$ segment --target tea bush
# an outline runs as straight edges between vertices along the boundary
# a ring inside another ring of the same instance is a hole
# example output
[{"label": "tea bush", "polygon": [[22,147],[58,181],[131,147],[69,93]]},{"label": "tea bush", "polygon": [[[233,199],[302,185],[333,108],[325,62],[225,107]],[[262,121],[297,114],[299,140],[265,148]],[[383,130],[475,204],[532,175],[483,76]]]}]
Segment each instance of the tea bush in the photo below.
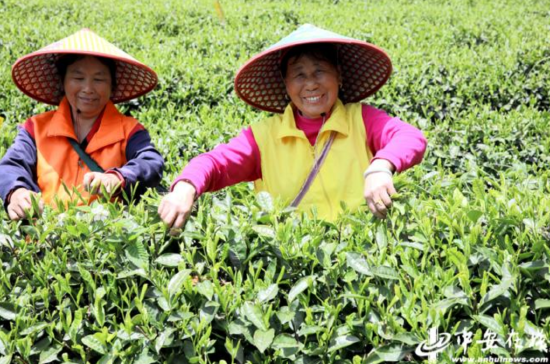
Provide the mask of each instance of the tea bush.
[{"label": "tea bush", "polygon": [[47,208],[42,217],[25,224],[8,221],[4,210],[0,227],[0,363],[96,362],[105,363],[169,363],[246,362],[349,363],[418,362],[428,359],[414,351],[427,340],[432,327],[451,336],[450,344],[436,357],[440,363],[461,357],[546,358],[550,332],[549,213],[550,113],[550,1],[430,0],[426,1],[352,0],[220,0],[223,16],[216,11],[215,0],[178,0],[150,1],[0,0],[0,115],[4,120],[0,137],[1,156],[16,136],[17,126],[29,116],[50,108],[26,98],[11,82],[10,69],[16,59],[87,26],[159,72],[159,85],[151,94],[120,106],[146,125],[167,163],[163,184],[168,185],[192,157],[228,140],[246,125],[268,116],[245,105],[233,92],[233,77],[240,64],[306,22],[382,46],[392,58],[395,70],[387,85],[366,101],[423,129],[430,143],[422,164],[394,178],[400,193],[386,221],[375,220],[367,210],[345,214],[333,224],[283,211],[267,195],[256,196],[246,183],[201,198],[184,231],[168,232],[155,213],[160,197],[153,190],[138,204],[128,206],[105,202],[57,211]]}]

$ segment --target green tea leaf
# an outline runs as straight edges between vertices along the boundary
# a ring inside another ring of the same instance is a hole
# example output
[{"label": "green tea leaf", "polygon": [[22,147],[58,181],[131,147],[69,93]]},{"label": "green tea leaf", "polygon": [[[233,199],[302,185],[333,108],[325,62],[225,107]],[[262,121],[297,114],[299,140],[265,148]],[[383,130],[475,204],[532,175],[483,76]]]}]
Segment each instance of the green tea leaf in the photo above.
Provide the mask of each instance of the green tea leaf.
[{"label": "green tea leaf", "polygon": [[272,212],[274,208],[273,201],[272,197],[271,196],[268,192],[262,191],[258,193],[257,192],[256,197],[258,204],[262,209],[263,210],[267,212]]},{"label": "green tea leaf", "polygon": [[487,328],[496,333],[500,335],[503,335],[503,330],[498,322],[492,317],[484,315],[474,315],[475,320],[477,321]]},{"label": "green tea leaf", "polygon": [[42,364],[53,362],[58,360],[57,355],[62,349],[62,345],[58,344],[54,344],[48,348],[44,351],[41,352],[39,358],[39,363]]},{"label": "green tea leaf", "polygon": [[386,231],[385,227],[381,224],[379,225],[378,225],[375,238],[378,248],[381,250],[387,247],[388,243],[388,240],[386,235]]},{"label": "green tea leaf", "polygon": [[360,342],[360,339],[355,336],[351,335],[344,335],[336,338],[330,341],[329,347],[328,350],[329,353],[346,347],[354,344]]},{"label": "green tea leaf", "polygon": [[77,310],[75,313],[74,317],[68,332],[69,336],[73,342],[76,342],[76,339],[78,330],[83,318],[83,315],[82,310]]},{"label": "green tea leaf", "polygon": [[275,237],[275,233],[273,228],[269,226],[265,225],[256,225],[251,228],[258,234],[258,235],[264,237],[272,239]]},{"label": "green tea leaf", "polygon": [[185,281],[188,277],[191,272],[188,268],[179,272],[172,277],[167,287],[168,292],[171,297],[172,297],[179,293],[181,290]]},{"label": "green tea leaf", "polygon": [[129,244],[125,252],[126,257],[138,268],[141,268],[147,271],[149,267],[149,255],[142,241],[138,239]]},{"label": "green tea leaf", "polygon": [[207,301],[202,307],[199,314],[202,321],[203,320],[204,320],[209,323],[213,321],[217,313],[220,306],[219,302],[213,301]]},{"label": "green tea leaf", "polygon": [[17,315],[17,308],[14,304],[6,302],[1,302],[0,305],[0,317],[1,317],[6,320],[14,321],[16,319]]},{"label": "green tea leaf", "polygon": [[196,287],[199,293],[204,296],[209,300],[212,300],[212,298],[214,294],[214,287],[211,281],[209,280],[205,280],[201,282],[199,282],[196,286]]},{"label": "green tea leaf", "polygon": [[41,331],[48,326],[48,323],[42,322],[35,324],[20,332],[20,335],[25,336],[27,336],[35,333]]},{"label": "green tea leaf", "polygon": [[280,334],[273,340],[272,347],[275,349],[297,348],[299,348],[300,347],[300,343],[295,339],[291,336],[287,334]]},{"label": "green tea leaf", "polygon": [[90,348],[95,351],[101,354],[107,354],[107,350],[101,342],[93,335],[89,335],[82,338],[82,343]]},{"label": "green tea leaf", "polygon": [[474,210],[469,210],[467,214],[468,218],[475,224],[483,214],[483,212],[482,211]]},{"label": "green tea leaf", "polygon": [[172,340],[169,338],[171,337],[175,330],[176,329],[171,328],[167,328],[162,332],[158,336],[155,342],[155,349],[157,353],[158,354],[159,354],[161,349],[165,346],[165,344]]},{"label": "green tea leaf", "polygon": [[535,301],[535,309],[540,310],[538,309],[550,308],[550,299],[538,299],[536,300]]},{"label": "green tea leaf", "polygon": [[260,291],[257,296],[258,302],[262,303],[265,302],[269,301],[273,299],[277,296],[278,292],[278,285],[276,284],[272,284],[265,289]]},{"label": "green tea leaf", "polygon": [[288,323],[289,322],[293,320],[296,314],[295,311],[291,310],[289,306],[284,306],[280,308],[280,309],[276,314],[276,315],[281,323],[282,324]]},{"label": "green tea leaf", "polygon": [[353,252],[347,252],[346,255],[346,261],[348,266],[353,269],[357,272],[369,276],[373,276],[370,268],[364,256],[359,253]]},{"label": "green tea leaf", "polygon": [[375,349],[375,351],[381,359],[385,362],[397,362],[403,359],[406,355],[413,350],[407,349],[400,345],[388,345]]},{"label": "green tea leaf", "polygon": [[275,331],[274,329],[270,329],[266,331],[263,331],[259,329],[255,331],[254,336],[254,343],[255,345],[262,354],[265,350],[270,347],[270,346],[273,341],[275,335]]},{"label": "green tea leaf", "polygon": [[395,280],[399,280],[399,273],[394,269],[390,267],[384,266],[379,266],[377,267],[371,267],[372,274],[379,277],[386,279]]},{"label": "green tea leaf", "polygon": [[259,330],[266,331],[269,329],[264,322],[263,317],[263,313],[260,307],[250,302],[245,302],[241,308],[243,316],[250,322],[256,326]]},{"label": "green tea leaf", "polygon": [[288,301],[289,303],[293,301],[297,296],[309,288],[313,283],[316,276],[312,275],[314,276],[309,276],[301,278],[297,283],[293,286],[288,295]]},{"label": "green tea leaf", "polygon": [[142,351],[140,355],[134,363],[135,364],[147,364],[158,363],[158,359],[155,357],[153,353],[150,353],[148,347],[145,347]]},{"label": "green tea leaf", "polygon": [[169,253],[159,256],[155,261],[155,262],[161,265],[171,267],[178,267],[179,263],[183,261],[183,257],[179,254]]}]

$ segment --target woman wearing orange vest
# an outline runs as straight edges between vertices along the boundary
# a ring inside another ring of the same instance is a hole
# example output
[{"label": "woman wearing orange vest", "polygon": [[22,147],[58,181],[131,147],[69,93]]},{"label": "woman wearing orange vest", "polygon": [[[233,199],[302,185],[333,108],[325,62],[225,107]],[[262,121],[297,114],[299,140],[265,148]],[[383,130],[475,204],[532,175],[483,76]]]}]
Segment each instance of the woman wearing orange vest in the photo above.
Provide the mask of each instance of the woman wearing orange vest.
[{"label": "woman wearing orange vest", "polygon": [[141,187],[156,187],[161,179],[164,162],[162,157],[154,147],[147,131],[136,119],[121,114],[113,104],[132,99],[148,92],[156,85],[157,77],[154,71],[86,28],[73,35],[17,60],[12,69],[12,77],[18,88],[33,99],[53,105],[58,105],[57,109],[31,117],[21,126],[17,137],[0,162],[0,194],[11,220],[23,219],[31,207],[31,196],[41,193],[39,206],[76,199],[78,203],[87,203],[96,198],[102,187],[110,193],[125,189],[129,194],[138,182]]},{"label": "woman wearing orange vest", "polygon": [[392,69],[390,60],[384,51],[368,43],[343,36],[308,25],[304,25],[281,41],[249,60],[236,74],[235,89],[240,98],[252,106],[278,114],[244,130],[240,135],[229,142],[191,160],[172,185],[172,192],[164,197],[158,209],[160,217],[171,227],[182,227],[198,195],[243,181],[255,181],[256,191],[266,191],[286,204],[304,211],[316,210],[319,217],[330,220],[336,219],[343,201],[353,211],[366,201],[370,211],[376,216],[383,219],[392,203],[391,196],[395,191],[392,180],[393,173],[402,171],[421,162],[427,141],[419,130],[370,106],[358,102],[376,92],[388,79]]}]

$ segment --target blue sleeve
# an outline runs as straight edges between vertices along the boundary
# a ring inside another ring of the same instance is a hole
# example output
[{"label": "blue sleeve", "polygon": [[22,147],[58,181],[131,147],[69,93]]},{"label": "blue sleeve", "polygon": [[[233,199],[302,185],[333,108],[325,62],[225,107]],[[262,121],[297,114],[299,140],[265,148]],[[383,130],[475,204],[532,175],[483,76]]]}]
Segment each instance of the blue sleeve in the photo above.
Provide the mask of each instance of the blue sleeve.
[{"label": "blue sleeve", "polygon": [[131,136],[126,148],[126,158],[128,162],[123,166],[119,168],[113,168],[123,176],[126,182],[126,191],[131,191],[133,185],[137,182],[143,187],[154,187],[158,186],[162,178],[164,163],[163,158],[151,142],[150,136],[147,130],[140,130]]},{"label": "blue sleeve", "polygon": [[0,161],[0,197],[5,204],[6,198],[10,192],[18,188],[25,188],[34,192],[40,192],[37,182],[36,174],[37,156],[36,144],[30,134],[23,128],[19,126],[19,131],[13,143],[7,151]]}]

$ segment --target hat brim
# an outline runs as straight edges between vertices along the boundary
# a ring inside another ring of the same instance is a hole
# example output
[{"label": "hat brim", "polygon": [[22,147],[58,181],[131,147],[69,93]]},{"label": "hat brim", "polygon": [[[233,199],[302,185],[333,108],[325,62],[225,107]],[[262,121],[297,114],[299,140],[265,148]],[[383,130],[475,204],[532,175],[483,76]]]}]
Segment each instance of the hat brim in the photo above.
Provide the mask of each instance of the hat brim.
[{"label": "hat brim", "polygon": [[117,104],[141,96],[154,88],[158,81],[157,75],[152,69],[138,61],[106,40],[102,38],[89,29],[85,28],[77,32],[28,55],[22,57],[16,61],[12,68],[12,78],[17,87],[28,96],[41,102],[57,106],[63,97],[63,86],[56,65],[57,60],[64,55],[72,54],[73,55],[92,56],[112,59],[116,64],[116,86],[111,95],[111,101]]},{"label": "hat brim", "polygon": [[392,65],[389,57],[381,48],[366,42],[343,37],[339,38],[308,39],[274,46],[253,57],[240,68],[236,75],[234,85],[237,95],[247,103],[254,107],[267,111],[277,113],[283,113],[289,101],[285,99],[286,89],[280,71],[280,55],[290,48],[307,44],[330,43],[338,46],[338,60],[341,71],[343,86],[340,92],[343,103],[357,102],[377,92],[388,80],[392,71]]}]

